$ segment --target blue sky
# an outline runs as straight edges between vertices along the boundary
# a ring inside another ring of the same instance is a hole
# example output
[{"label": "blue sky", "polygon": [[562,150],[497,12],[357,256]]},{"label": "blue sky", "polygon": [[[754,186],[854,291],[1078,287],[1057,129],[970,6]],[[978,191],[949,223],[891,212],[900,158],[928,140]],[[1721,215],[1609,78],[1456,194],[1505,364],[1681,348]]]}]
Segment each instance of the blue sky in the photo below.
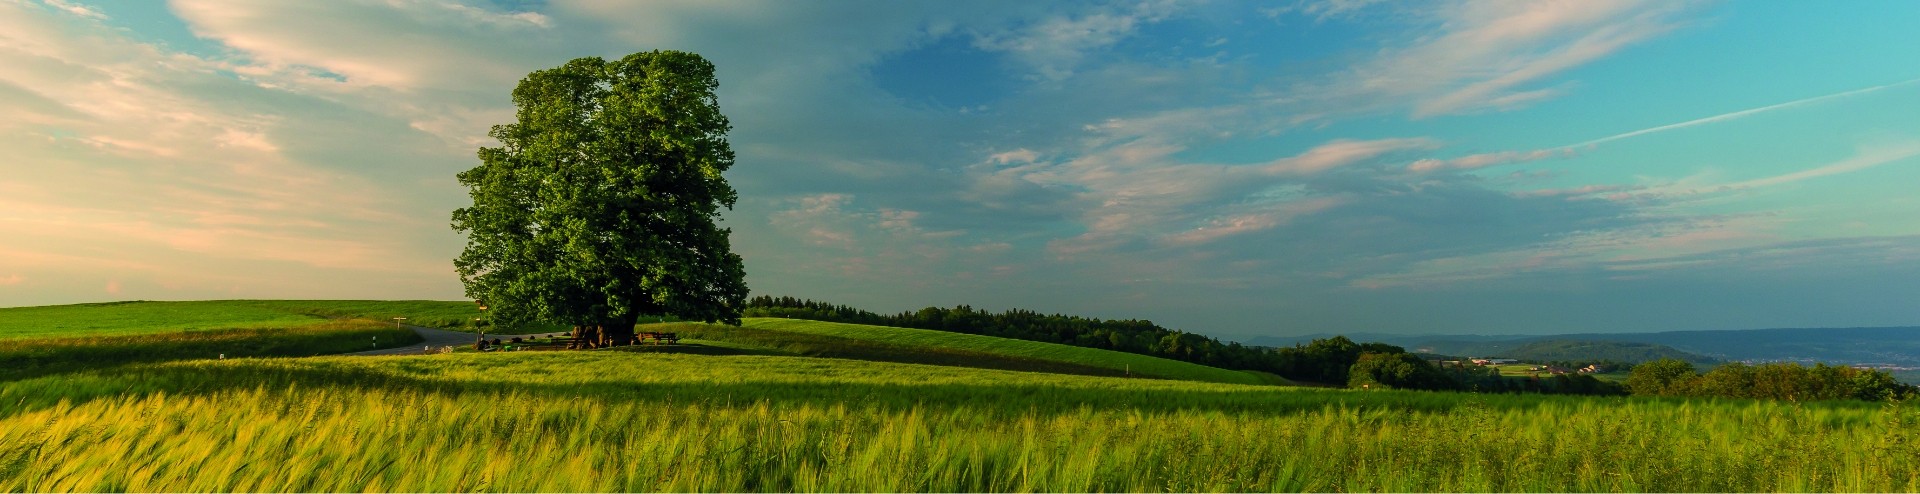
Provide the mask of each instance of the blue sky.
[{"label": "blue sky", "polygon": [[389,0],[336,2],[0,0],[0,178],[0,307],[131,299],[286,298],[461,298],[450,261],[464,241],[447,227],[449,211],[468,203],[453,174],[473,166],[488,127],[511,119],[510,89],[523,74],[583,56],[616,57],[657,48],[696,51],[717,63],[738,162],[728,175],[742,199],[725,218],[755,294],[795,295],[886,311],[955,304],[1137,319],[1227,338],[1331,332],[1543,333],[1920,324],[1920,77],[1920,3],[1538,1],[1116,2],[654,2]]}]

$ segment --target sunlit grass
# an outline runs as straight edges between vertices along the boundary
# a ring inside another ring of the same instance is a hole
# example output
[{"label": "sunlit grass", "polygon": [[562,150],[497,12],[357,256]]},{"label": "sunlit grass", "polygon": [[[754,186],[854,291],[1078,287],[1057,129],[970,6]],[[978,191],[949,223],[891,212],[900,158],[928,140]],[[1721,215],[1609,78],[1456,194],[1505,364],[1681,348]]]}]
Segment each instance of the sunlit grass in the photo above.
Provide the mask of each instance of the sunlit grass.
[{"label": "sunlit grass", "polygon": [[135,363],[190,359],[304,356],[333,354],[410,345],[420,341],[420,337],[411,330],[394,327],[389,323],[360,319],[322,320],[290,328],[251,328],[105,336],[85,336],[62,338],[13,339],[0,346],[0,380],[5,380],[104,368]]},{"label": "sunlit grass", "polygon": [[1331,390],[1062,375],[818,358],[579,352],[174,362],[0,384],[0,491],[49,491],[1381,491],[1912,491],[1920,488],[1920,414],[1910,405],[1659,400]]},{"label": "sunlit grass", "polygon": [[407,317],[407,324],[468,331],[474,330],[474,319],[483,315],[473,302],[452,301],[231,300],[218,301],[138,301],[32,307],[0,308],[0,340],[150,334],[236,329],[285,328],[324,323],[329,320],[357,318],[391,322],[393,317]]},{"label": "sunlit grass", "polygon": [[684,323],[645,326],[665,331],[678,331],[690,337],[779,350],[790,354],[853,358],[1094,375],[1147,377],[1241,384],[1273,384],[1286,382],[1277,376],[1228,370],[1151,356],[1066,345],[941,331],[777,318],[745,318],[741,328]]},{"label": "sunlit grass", "polygon": [[0,308],[0,340],[13,339],[144,334],[224,329],[281,328],[325,322],[323,317],[237,301],[193,302],[160,302],[136,301],[93,304],[8,308]]}]

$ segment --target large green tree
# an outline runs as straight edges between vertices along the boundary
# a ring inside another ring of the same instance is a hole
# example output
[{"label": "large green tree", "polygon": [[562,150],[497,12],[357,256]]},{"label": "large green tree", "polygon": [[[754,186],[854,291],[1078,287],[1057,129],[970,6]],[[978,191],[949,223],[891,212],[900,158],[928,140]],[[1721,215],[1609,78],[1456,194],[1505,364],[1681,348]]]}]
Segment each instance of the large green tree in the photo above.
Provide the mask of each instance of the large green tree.
[{"label": "large green tree", "polygon": [[469,297],[486,302],[494,324],[510,327],[535,320],[572,325],[581,346],[596,347],[629,341],[640,316],[664,315],[737,325],[747,292],[741,258],[730,251],[729,230],[715,225],[722,208],[732,208],[737,196],[721,175],[735,160],[724,135],[731,127],[718,106],[714,66],[698,54],[655,50],[610,61],[595,57],[579,58],[555,68],[532,72],[512,91],[517,121],[493,127],[490,133],[502,146],[479,148],[480,165],[457,176],[469,190],[474,205],[453,211],[453,229],[468,234],[468,245],[454,262]]}]

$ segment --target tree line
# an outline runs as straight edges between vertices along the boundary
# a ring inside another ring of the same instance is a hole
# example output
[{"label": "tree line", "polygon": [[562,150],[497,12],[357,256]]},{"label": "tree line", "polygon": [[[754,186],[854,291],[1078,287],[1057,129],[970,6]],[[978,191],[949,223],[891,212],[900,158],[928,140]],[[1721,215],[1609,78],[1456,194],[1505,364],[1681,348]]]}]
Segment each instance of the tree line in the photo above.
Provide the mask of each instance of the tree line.
[{"label": "tree line", "polygon": [[1765,363],[1761,364],[1727,363],[1700,374],[1691,363],[1674,359],[1663,359],[1634,366],[1626,384],[1634,395],[1738,398],[1807,401],[1847,399],[1874,401],[1911,398],[1920,393],[1920,388],[1900,382],[1889,374],[1878,370],[1816,364],[1810,367],[1794,363]]},{"label": "tree line", "polygon": [[762,296],[750,298],[743,313],[746,317],[781,317],[947,331],[1096,348],[1160,357],[1227,369],[1267,372],[1294,380],[1325,384],[1422,389],[1456,389],[1455,385],[1425,361],[1397,346],[1380,343],[1356,343],[1342,336],[1284,348],[1250,346],[1159,326],[1148,320],[1088,318],[1015,309],[994,313],[962,305],[953,308],[931,307],[887,316],[849,306],[784,296]]}]

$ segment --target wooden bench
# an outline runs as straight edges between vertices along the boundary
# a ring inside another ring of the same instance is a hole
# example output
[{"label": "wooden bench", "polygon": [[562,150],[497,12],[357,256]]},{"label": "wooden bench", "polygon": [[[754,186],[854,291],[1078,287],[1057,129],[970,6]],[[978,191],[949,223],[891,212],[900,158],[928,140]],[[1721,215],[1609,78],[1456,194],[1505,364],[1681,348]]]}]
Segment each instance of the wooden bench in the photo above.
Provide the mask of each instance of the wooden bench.
[{"label": "wooden bench", "polygon": [[664,343],[669,344],[677,343],[678,339],[677,333],[665,332],[643,332],[636,335],[639,341],[644,341],[651,339],[656,344]]}]

